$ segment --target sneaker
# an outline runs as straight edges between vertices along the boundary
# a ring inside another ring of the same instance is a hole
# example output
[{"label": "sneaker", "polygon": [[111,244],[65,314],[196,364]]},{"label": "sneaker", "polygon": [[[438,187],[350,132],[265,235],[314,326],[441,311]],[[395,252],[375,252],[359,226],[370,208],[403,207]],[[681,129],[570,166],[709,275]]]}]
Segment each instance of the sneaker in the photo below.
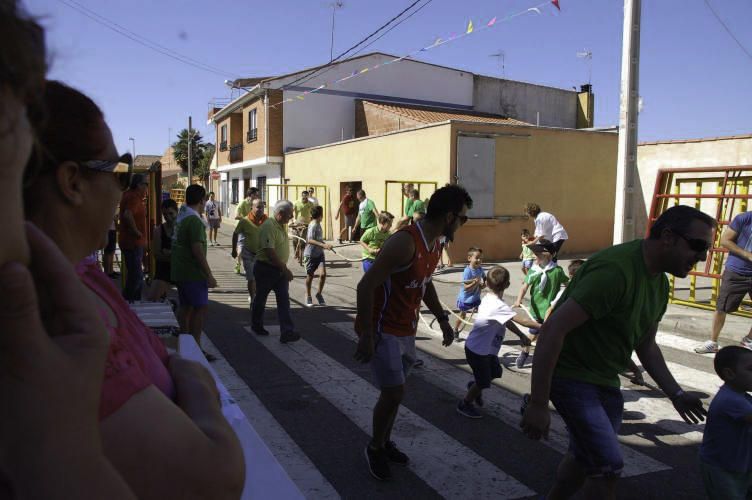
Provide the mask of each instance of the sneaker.
[{"label": "sneaker", "polygon": [[391,477],[391,473],[389,465],[389,461],[387,452],[385,448],[379,449],[374,449],[369,445],[367,445],[365,451],[365,455],[369,470],[372,476],[377,479],[383,481],[389,480]]},{"label": "sneaker", "polygon": [[744,336],[739,344],[743,347],[747,349],[752,350],[752,339],[746,336]]},{"label": "sneaker", "polygon": [[[474,401],[479,407],[483,407],[484,406],[484,402],[480,393],[475,399]],[[472,381],[469,381],[466,387],[469,390],[471,386],[476,382]]]},{"label": "sneaker", "polygon": [[[693,350],[696,353],[702,354],[717,353],[719,349],[718,343],[711,340],[708,340],[698,347]],[[744,340],[742,340],[742,344],[744,347]]]},{"label": "sneaker", "polygon": [[467,403],[462,399],[458,404],[456,409],[458,413],[468,418],[478,419],[483,417],[475,408],[472,403]]},{"label": "sneaker", "polygon": [[291,343],[297,341],[301,338],[299,334],[295,332],[285,332],[280,335],[280,342],[283,343]]},{"label": "sneaker", "polygon": [[313,306],[313,302],[311,297],[307,295],[305,303],[306,307],[311,307]]},{"label": "sneaker", "polygon": [[529,355],[530,354],[524,351],[520,353],[515,362],[516,367],[519,369],[523,368],[527,359]]},{"label": "sneaker", "polygon": [[252,327],[251,329],[256,335],[263,336],[268,336],[269,334],[269,332],[265,329],[263,327],[255,328],[257,327]]},{"label": "sneaker", "polygon": [[454,332],[454,340],[455,342],[459,342],[461,339],[460,340],[460,335],[459,330],[455,329]]},{"label": "sneaker", "polygon": [[409,461],[409,457],[404,453],[398,449],[393,441],[387,441],[384,448],[386,452],[388,460],[393,463],[400,465],[408,465]]},{"label": "sneaker", "polygon": [[319,306],[326,306],[326,303],[324,298],[322,294],[317,292],[316,297]]}]

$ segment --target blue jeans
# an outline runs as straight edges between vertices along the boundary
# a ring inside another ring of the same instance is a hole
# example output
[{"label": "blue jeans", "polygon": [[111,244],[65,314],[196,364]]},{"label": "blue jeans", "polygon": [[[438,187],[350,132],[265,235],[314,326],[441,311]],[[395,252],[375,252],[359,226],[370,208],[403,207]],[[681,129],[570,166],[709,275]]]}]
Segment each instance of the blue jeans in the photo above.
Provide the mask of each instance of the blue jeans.
[{"label": "blue jeans", "polygon": [[569,451],[584,469],[588,477],[617,477],[623,469],[623,460],[618,439],[618,432],[622,421],[623,407],[623,398],[619,387],[600,386],[580,381],[553,376],[551,386],[550,399],[566,424],[570,439]]},{"label": "blue jeans", "polygon": [[267,298],[270,292],[274,291],[276,299],[278,317],[281,333],[288,333],[294,331],[294,325],[290,313],[289,288],[289,283],[283,273],[277,268],[265,262],[257,261],[253,268],[254,277],[256,282],[256,293],[251,308],[251,325],[253,329],[258,330],[263,329],[263,317]]},{"label": "blue jeans", "polygon": [[125,285],[122,292],[124,299],[129,302],[140,301],[142,297],[143,281],[144,278],[142,264],[144,253],[144,247],[137,247],[132,249],[121,249],[126,271],[126,276]]}]

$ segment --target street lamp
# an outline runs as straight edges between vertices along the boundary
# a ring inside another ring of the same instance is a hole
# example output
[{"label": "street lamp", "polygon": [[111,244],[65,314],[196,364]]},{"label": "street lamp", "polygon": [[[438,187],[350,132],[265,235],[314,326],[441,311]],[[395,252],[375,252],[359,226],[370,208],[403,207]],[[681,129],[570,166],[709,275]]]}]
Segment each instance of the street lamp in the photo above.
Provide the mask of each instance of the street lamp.
[{"label": "street lamp", "polygon": [[135,162],[136,155],[135,144],[135,139],[131,137],[128,139],[131,141],[132,145],[132,155]]}]

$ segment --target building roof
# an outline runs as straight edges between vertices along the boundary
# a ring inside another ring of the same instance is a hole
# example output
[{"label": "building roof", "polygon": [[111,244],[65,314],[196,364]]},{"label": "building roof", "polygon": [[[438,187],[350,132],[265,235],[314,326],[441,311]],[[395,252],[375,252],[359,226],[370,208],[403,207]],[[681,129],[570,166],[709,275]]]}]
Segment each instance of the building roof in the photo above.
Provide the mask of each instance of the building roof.
[{"label": "building roof", "polygon": [[384,101],[362,100],[364,105],[375,107],[381,110],[425,124],[454,120],[513,125],[529,125],[531,124],[500,115],[444,108],[440,108],[406,104],[401,104]]},{"label": "building roof", "polygon": [[137,155],[134,160],[134,168],[143,168],[147,169],[151,167],[154,163],[161,160],[162,156],[158,155]]},{"label": "building roof", "polygon": [[165,151],[160,160],[162,164],[162,177],[178,174],[179,175],[183,172],[181,168],[177,163],[174,158],[174,151],[172,146],[169,146]]},{"label": "building roof", "polygon": [[640,146],[670,144],[674,144],[695,143],[716,141],[731,140],[735,140],[752,139],[752,134],[725,136],[704,138],[684,139],[642,142],[638,144]]}]

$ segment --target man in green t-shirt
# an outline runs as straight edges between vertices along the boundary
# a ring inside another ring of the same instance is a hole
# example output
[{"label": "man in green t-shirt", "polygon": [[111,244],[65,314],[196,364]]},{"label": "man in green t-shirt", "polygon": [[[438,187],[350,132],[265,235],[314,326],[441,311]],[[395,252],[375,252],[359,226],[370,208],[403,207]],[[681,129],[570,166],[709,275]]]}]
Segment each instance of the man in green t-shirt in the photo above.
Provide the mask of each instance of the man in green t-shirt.
[{"label": "man in green t-shirt", "polygon": [[[199,345],[208,303],[208,288],[215,288],[217,284],[206,259],[207,245],[206,230],[201,215],[203,213],[206,196],[206,191],[201,185],[191,185],[186,189],[184,205],[180,208],[175,227],[171,252],[171,279],[177,286],[180,304],[177,313],[181,331],[191,334]],[[214,357],[205,353],[208,360],[213,361]]]},{"label": "man in green t-shirt", "polygon": [[259,244],[260,225],[267,219],[266,215],[264,214],[265,204],[260,198],[255,198],[252,203],[252,211],[244,218],[238,221],[232,237],[232,250],[231,254],[233,258],[238,258],[238,241],[241,237],[243,242],[240,257],[242,262],[247,282],[247,287],[250,301],[254,299],[256,289],[253,269],[255,265]]},{"label": "man in green t-shirt", "polygon": [[379,214],[378,221],[378,225],[367,229],[361,238],[359,242],[362,248],[362,256],[364,260],[362,266],[364,272],[367,272],[373,264],[376,257],[387,238],[390,236],[390,230],[394,218],[391,213],[384,211]]},{"label": "man in green t-shirt", "polygon": [[[260,199],[259,189],[255,187],[249,187],[246,192],[246,198],[241,201],[236,210],[235,220],[241,220],[246,218],[252,210],[252,204],[254,199]],[[245,237],[241,234],[236,245],[234,246],[239,254],[242,253],[242,245]],[[241,259],[239,256],[236,260],[235,272],[240,275],[241,267]]]},{"label": "man in green t-shirt", "polygon": [[311,211],[316,205],[310,200],[308,191],[301,192],[301,199],[295,202],[293,207],[294,209],[295,224],[291,227],[293,234],[297,236],[293,244],[295,251],[295,257],[301,266],[303,262],[303,254],[305,246],[304,240],[306,239],[307,227],[311,220]]},{"label": "man in green t-shirt", "polygon": [[547,435],[550,422],[549,398],[567,425],[570,441],[569,451],[559,466],[555,484],[548,494],[548,498],[569,498],[585,484],[590,498],[614,498],[617,480],[624,465],[617,436],[622,419],[623,403],[618,374],[626,369],[634,350],[647,372],[670,399],[680,416],[688,423],[699,423],[706,414],[699,397],[683,392],[669,371],[655,339],[658,325],[666,309],[669,286],[665,272],[684,279],[698,262],[706,260],[716,222],[713,218],[689,206],[679,205],[668,209],[652,225],[648,239],[629,242],[599,252],[582,265],[557,304],[552,315],[542,326],[533,364],[531,393],[521,424],[524,433],[535,440]]},{"label": "man in green t-shirt", "polygon": [[269,218],[260,226],[257,259],[253,270],[256,283],[256,292],[251,309],[252,313],[251,326],[252,331],[258,335],[269,335],[268,331],[264,329],[263,318],[267,298],[270,292],[274,291],[277,305],[277,312],[281,333],[280,342],[284,343],[297,341],[301,336],[294,331],[294,325],[290,314],[289,283],[293,279],[293,275],[287,266],[289,255],[289,241],[286,224],[293,218],[293,204],[287,200],[279,200],[273,208],[273,216]]},{"label": "man in green t-shirt", "polygon": [[358,215],[355,222],[355,226],[359,229],[361,237],[367,229],[376,226],[377,220],[379,213],[375,206],[375,204],[372,200],[368,199],[364,190],[359,190],[357,193],[357,198],[359,202]]}]

